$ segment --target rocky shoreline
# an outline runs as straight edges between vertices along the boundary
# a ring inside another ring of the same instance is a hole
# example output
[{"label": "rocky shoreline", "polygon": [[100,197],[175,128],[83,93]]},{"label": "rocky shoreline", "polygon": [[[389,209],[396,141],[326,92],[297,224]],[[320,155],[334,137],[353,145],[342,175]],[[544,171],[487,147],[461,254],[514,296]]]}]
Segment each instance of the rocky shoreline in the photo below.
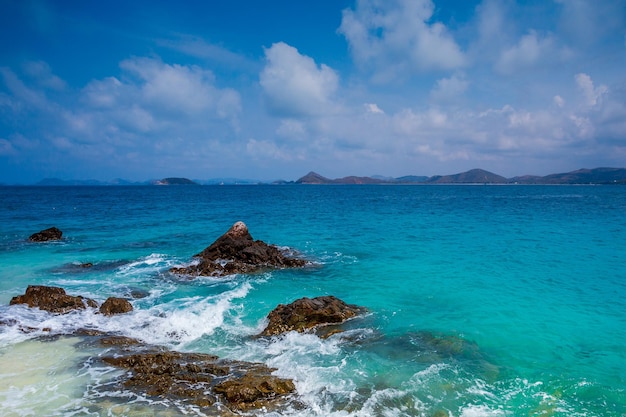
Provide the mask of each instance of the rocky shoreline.
[{"label": "rocky shoreline", "polygon": [[[204,408],[222,406],[231,411],[244,411],[254,409],[273,409],[285,404],[290,399],[297,397],[294,380],[273,376],[274,369],[260,363],[219,359],[216,355],[173,351],[157,346],[148,345],[137,339],[111,334],[104,334],[98,330],[80,329],[72,335],[99,337],[102,346],[121,346],[126,348],[99,358],[106,364],[130,371],[118,382],[121,389],[126,389],[151,397],[165,398],[174,401],[188,403]],[[256,337],[279,336],[290,331],[312,332],[326,325],[342,323],[365,311],[362,307],[347,304],[331,295],[311,299],[303,298],[286,305],[280,305],[269,313],[267,327]],[[130,301],[112,296],[100,305],[94,300],[81,296],[68,295],[63,288],[43,286],[29,286],[24,294],[12,298],[10,305],[24,304],[30,308],[38,308],[54,314],[67,314],[77,310],[93,309],[96,314],[110,315],[130,313],[133,309]],[[22,332],[32,332],[38,329],[19,327]],[[0,325],[12,325],[17,324],[0,321]],[[43,330],[51,333],[57,330],[48,328]]]},{"label": "rocky shoreline", "polygon": [[[257,409],[275,409],[298,398],[294,380],[274,376],[274,369],[260,363],[220,359],[214,355],[199,353],[180,352],[146,344],[139,340],[114,334],[104,334],[97,330],[81,329],[72,335],[99,338],[102,347],[115,347],[112,353],[107,351],[99,360],[108,365],[129,371],[117,382],[121,389],[133,391],[149,397],[165,398],[175,402],[182,402],[209,409],[222,407],[234,413]],[[269,269],[304,267],[308,263],[305,259],[294,257],[275,246],[253,239],[244,223],[237,222],[211,245],[194,257],[199,261],[186,267],[172,268],[170,273],[180,276],[219,276],[253,273]],[[280,304],[267,315],[267,327],[254,337],[278,337],[290,331],[316,333],[322,338],[342,330],[335,328],[330,332],[318,331],[326,326],[340,324],[366,312],[365,308],[348,304],[332,295],[313,298],[301,298],[289,304]],[[63,288],[39,285],[29,285],[24,294],[13,297],[9,305],[21,304],[31,308],[37,308],[56,315],[91,309],[94,313],[106,316],[131,313],[134,307],[126,298],[110,297],[100,304],[95,300],[79,295],[69,295]],[[31,241],[38,242],[61,239],[62,232],[55,227],[31,236]],[[19,330],[26,333],[39,330],[0,320],[0,325],[18,325]],[[45,332],[57,335],[58,329],[45,328]]]}]

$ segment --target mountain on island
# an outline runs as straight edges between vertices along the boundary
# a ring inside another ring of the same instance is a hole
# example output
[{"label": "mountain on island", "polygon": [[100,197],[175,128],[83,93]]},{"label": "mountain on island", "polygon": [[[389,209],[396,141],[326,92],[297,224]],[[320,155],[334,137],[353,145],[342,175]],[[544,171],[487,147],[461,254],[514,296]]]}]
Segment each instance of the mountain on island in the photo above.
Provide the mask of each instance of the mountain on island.
[{"label": "mountain on island", "polygon": [[487,184],[504,184],[509,182],[505,177],[480,169],[472,169],[472,170],[458,174],[441,176],[434,176],[427,179],[424,183],[435,184],[465,184],[469,183],[474,184],[480,183]]},{"label": "mountain on island", "polygon": [[213,185],[304,184],[336,185],[343,184],[503,184],[534,184],[538,185],[575,184],[617,184],[626,185],[626,168],[617,168],[601,167],[592,169],[581,169],[569,172],[552,174],[544,176],[528,175],[506,178],[497,174],[481,169],[474,169],[460,173],[447,175],[423,176],[409,175],[395,178],[382,176],[348,176],[334,179],[328,178],[312,171],[295,181],[278,180],[269,182],[248,179],[226,178],[217,178],[206,180],[192,180],[185,178],[171,177],[141,182],[134,182],[118,178],[110,181],[86,180],[63,180],[55,178],[46,178],[33,185],[42,186],[110,186],[189,185]]},{"label": "mountain on island", "polygon": [[315,172],[309,172],[308,174],[295,181],[296,184],[383,184],[388,183],[388,181],[380,179],[369,177],[365,177],[351,176],[335,179],[330,179],[323,176]]},{"label": "mountain on island", "polygon": [[461,173],[449,175],[436,175],[431,177],[410,175],[396,178],[372,177],[356,177],[352,176],[334,179],[327,178],[315,172],[311,172],[297,180],[295,184],[535,184],[539,185],[560,184],[626,184],[626,168],[597,168],[593,169],[581,169],[566,173],[552,174],[545,176],[536,176],[530,175],[507,178],[482,169],[474,169]]},{"label": "mountain on island", "polygon": [[603,167],[592,169],[581,169],[565,173],[552,174],[541,177],[528,175],[520,177],[514,177],[509,180],[510,183],[529,184],[626,184],[626,168],[610,168]]},{"label": "mountain on island", "polygon": [[189,179],[185,178],[176,178],[172,177],[170,178],[166,178],[159,180],[153,182],[154,185],[198,185],[197,183]]}]

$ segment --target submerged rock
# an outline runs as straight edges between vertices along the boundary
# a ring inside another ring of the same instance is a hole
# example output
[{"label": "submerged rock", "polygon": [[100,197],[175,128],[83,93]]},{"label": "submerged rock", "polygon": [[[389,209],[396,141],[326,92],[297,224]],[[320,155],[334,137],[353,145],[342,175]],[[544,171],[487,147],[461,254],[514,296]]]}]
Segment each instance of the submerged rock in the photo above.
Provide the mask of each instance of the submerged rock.
[{"label": "submerged rock", "polygon": [[100,339],[100,344],[104,346],[120,346],[124,347],[129,346],[139,345],[143,342],[137,339],[125,336],[113,335],[108,335]]},{"label": "submerged rock", "polygon": [[364,312],[364,308],[354,305],[350,305],[333,296],[323,296],[311,299],[306,297],[297,300],[290,304],[286,305],[281,304],[269,313],[268,318],[269,322],[267,326],[260,334],[260,336],[269,336],[276,335],[294,330],[298,332],[303,332],[323,325],[334,324],[340,324]]},{"label": "submerged rock", "polygon": [[57,313],[64,314],[76,310],[85,309],[87,306],[97,308],[98,306],[95,300],[79,296],[73,296],[67,295],[64,289],[59,287],[54,287],[33,285],[29,285],[26,290],[25,294],[14,297],[10,300],[10,305],[21,304],[26,304],[30,307],[35,307],[53,313]]},{"label": "submerged rock", "polygon": [[99,308],[99,312],[107,316],[118,314],[122,314],[133,311],[133,307],[129,301],[123,298],[115,297],[109,297]]},{"label": "submerged rock", "polygon": [[184,274],[198,276],[218,276],[242,273],[251,273],[266,268],[281,268],[302,267],[306,265],[305,260],[288,256],[285,252],[273,245],[269,245],[260,240],[254,240],[243,222],[237,222],[224,234],[208,247],[198,254],[193,255],[200,260],[197,264],[180,268],[173,268],[169,271],[178,274]]},{"label": "submerged rock", "polygon": [[27,239],[34,242],[41,242],[53,240],[60,240],[62,237],[62,231],[56,227],[52,227],[33,234]]},{"label": "submerged rock", "polygon": [[280,400],[295,392],[295,386],[291,380],[279,378],[270,374],[275,370],[262,364],[237,361],[220,360],[217,356],[197,353],[184,353],[173,351],[161,351],[103,358],[105,363],[131,370],[131,376],[123,383],[126,388],[137,390],[150,396],[166,398],[175,401],[188,402],[204,408],[220,403],[234,410],[245,410],[257,408],[278,406]]}]

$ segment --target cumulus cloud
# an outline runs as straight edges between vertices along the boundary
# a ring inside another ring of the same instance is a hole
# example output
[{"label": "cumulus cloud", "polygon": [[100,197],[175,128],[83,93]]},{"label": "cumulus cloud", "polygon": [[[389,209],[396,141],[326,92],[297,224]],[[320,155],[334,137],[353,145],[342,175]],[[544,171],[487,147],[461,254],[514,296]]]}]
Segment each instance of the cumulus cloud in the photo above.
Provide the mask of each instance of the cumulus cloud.
[{"label": "cumulus cloud", "polygon": [[[22,76],[7,68],[0,68],[0,87],[4,86],[5,93],[0,92],[0,116],[8,115],[16,133],[2,139],[2,154],[25,154],[29,143],[41,143],[28,154],[32,162],[57,160],[67,166],[69,160],[92,167],[115,164],[123,170],[154,169],[168,160],[172,167],[181,163],[172,161],[172,155],[185,160],[183,167],[211,153],[215,148],[215,138],[228,142],[235,136],[241,111],[241,101],[239,93],[233,89],[217,87],[214,75],[209,71],[197,66],[165,63],[156,58],[131,58],[120,63],[120,74],[93,80],[81,89],[67,89],[64,81],[53,77],[47,64],[39,62],[24,64]],[[46,94],[53,89],[55,94]]]},{"label": "cumulus cloud", "polygon": [[377,114],[383,114],[385,113],[377,104],[373,103],[366,103],[365,106],[367,112]]},{"label": "cumulus cloud", "polygon": [[388,81],[397,76],[404,76],[410,73],[431,70],[447,70],[463,67],[466,63],[466,57],[446,26],[439,22],[431,22],[434,11],[434,5],[431,0],[358,0],[355,9],[347,9],[343,11],[342,23],[339,30],[347,39],[355,61],[365,67],[372,67],[378,79]]},{"label": "cumulus cloud", "polygon": [[561,96],[557,95],[553,97],[553,100],[556,105],[561,108],[565,105],[565,101]]},{"label": "cumulus cloud", "polygon": [[588,106],[595,106],[601,98],[604,95],[608,92],[608,88],[604,85],[602,85],[595,87],[593,82],[590,76],[584,73],[580,73],[575,76],[576,82],[578,87],[582,93],[585,100],[585,104]]},{"label": "cumulus cloud", "polygon": [[267,62],[260,75],[260,83],[267,98],[269,106],[276,113],[289,116],[318,115],[331,112],[333,105],[331,99],[338,87],[339,77],[333,69],[323,64],[318,66],[312,58],[299,53],[297,49],[280,41],[266,49],[265,54]]},{"label": "cumulus cloud", "polygon": [[[153,58],[131,58],[120,63],[122,73],[120,77],[110,77],[92,81],[81,90],[81,101],[85,106],[79,109],[69,109],[64,114],[64,118],[71,129],[86,140],[90,137],[97,138],[107,137],[113,140],[123,135],[146,134],[163,135],[177,125],[179,131],[191,133],[194,128],[207,132],[215,121],[226,120],[235,128],[241,108],[240,95],[233,89],[216,87],[214,74],[199,67],[168,64]],[[197,131],[193,136],[197,141]]]},{"label": "cumulus cloud", "polygon": [[[228,95],[227,101],[233,102],[235,92],[231,90],[220,91],[214,85],[215,79],[213,73],[196,66],[185,66],[176,64],[170,65],[156,59],[144,58],[135,58],[121,62],[120,67],[131,75],[138,77],[139,83],[139,96],[145,104],[170,112],[188,114],[193,114],[208,113],[215,109],[218,102],[223,99],[224,94]],[[238,105],[230,106],[234,112],[238,110]]]},{"label": "cumulus cloud", "polygon": [[436,102],[450,102],[459,98],[467,89],[469,85],[469,81],[466,79],[464,74],[455,74],[451,76],[452,77],[439,79],[430,94],[432,99]]},{"label": "cumulus cloud", "polygon": [[499,72],[508,74],[534,67],[539,64],[545,65],[547,63],[553,62],[559,55],[553,37],[549,35],[541,36],[534,30],[530,30],[527,34],[523,36],[519,39],[518,43],[504,50],[500,56],[496,63],[496,68]]}]

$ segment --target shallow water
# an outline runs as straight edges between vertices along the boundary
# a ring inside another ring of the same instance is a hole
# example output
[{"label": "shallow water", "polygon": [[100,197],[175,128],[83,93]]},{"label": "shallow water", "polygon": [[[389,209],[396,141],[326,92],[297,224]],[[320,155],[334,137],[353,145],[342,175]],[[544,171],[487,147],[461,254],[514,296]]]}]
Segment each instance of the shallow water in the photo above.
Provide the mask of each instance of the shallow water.
[{"label": "shallow water", "polygon": [[[264,415],[347,416],[459,416],[626,416],[626,277],[624,244],[626,237],[626,187],[596,186],[206,186],[198,187],[0,187],[0,319],[10,324],[0,327],[0,409],[19,415],[202,415],[203,411],[113,389],[120,372],[92,360],[102,353],[80,337],[55,336],[86,327],[125,335],[178,350],[212,353],[227,358],[265,362],[296,382],[300,403],[278,411],[257,413]],[[295,249],[316,264],[306,268],[224,278],[181,279],[168,274],[169,267],[185,264],[238,220],[246,222],[254,238]],[[345,332],[323,340],[313,335],[290,334],[272,339],[251,338],[265,326],[264,318],[277,304],[327,294],[368,308],[368,314],[346,324]],[[54,285],[101,302],[109,296],[133,296],[133,313],[106,318],[90,310],[59,316],[7,304],[30,284]],[[28,235],[53,225],[64,231],[64,241],[40,244],[28,243]],[[20,358],[29,358],[28,367],[19,367]],[[94,263],[92,268],[79,267],[84,262]],[[23,333],[24,326],[38,330]]]}]

